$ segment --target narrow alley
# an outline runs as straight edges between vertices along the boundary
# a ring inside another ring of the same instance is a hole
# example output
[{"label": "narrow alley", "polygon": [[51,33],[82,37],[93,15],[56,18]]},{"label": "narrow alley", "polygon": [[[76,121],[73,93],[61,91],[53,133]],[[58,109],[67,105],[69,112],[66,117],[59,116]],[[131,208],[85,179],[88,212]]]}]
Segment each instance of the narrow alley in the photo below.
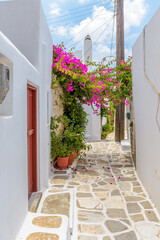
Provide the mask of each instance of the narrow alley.
[{"label": "narrow alley", "polygon": [[18,240],[46,240],[50,239],[63,240],[67,239],[78,240],[146,240],[156,240],[160,239],[160,219],[156,209],[150,200],[148,195],[139,180],[136,173],[129,153],[125,153],[121,152],[119,144],[113,141],[113,134],[110,134],[110,138],[104,141],[91,143],[92,149],[83,157],[78,160],[76,165],[68,170],[64,171],[55,170],[48,189],[44,193],[42,197],[36,213],[29,213],[27,217]]}]

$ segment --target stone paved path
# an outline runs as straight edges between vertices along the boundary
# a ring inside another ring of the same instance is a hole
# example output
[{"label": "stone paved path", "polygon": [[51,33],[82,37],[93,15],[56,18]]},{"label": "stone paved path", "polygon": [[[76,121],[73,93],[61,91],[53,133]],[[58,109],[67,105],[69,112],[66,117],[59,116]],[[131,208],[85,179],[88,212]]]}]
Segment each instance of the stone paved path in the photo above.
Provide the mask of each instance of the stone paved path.
[{"label": "stone paved path", "polygon": [[[160,220],[159,215],[136,175],[129,153],[122,153],[119,144],[113,141],[113,136],[112,133],[106,141],[91,143],[92,148],[86,155],[86,156],[79,159],[75,167],[67,171],[55,171],[53,176],[50,182],[50,186],[43,195],[41,202],[37,211],[40,214],[59,214],[62,216],[69,217],[70,223],[70,229],[74,230],[71,239],[75,240],[156,240],[160,239]],[[40,239],[38,238],[27,238],[30,239]],[[57,223],[60,224],[60,218]],[[59,239],[54,236],[53,239]],[[42,239],[48,240],[47,237]]]}]

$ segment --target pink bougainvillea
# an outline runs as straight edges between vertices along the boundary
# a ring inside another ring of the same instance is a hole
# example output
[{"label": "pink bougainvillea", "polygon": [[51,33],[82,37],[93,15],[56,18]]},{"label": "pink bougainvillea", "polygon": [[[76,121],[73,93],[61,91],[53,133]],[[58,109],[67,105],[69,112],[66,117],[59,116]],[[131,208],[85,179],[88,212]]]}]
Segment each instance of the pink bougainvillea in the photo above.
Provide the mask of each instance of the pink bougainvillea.
[{"label": "pink bougainvillea", "polygon": [[53,46],[53,59],[52,70],[54,75],[56,75],[51,84],[51,88],[55,88],[57,83],[60,83],[63,88],[64,94],[64,102],[68,104],[72,104],[73,100],[79,101],[84,104],[94,107],[94,113],[98,114],[100,108],[106,109],[108,112],[108,114],[112,114],[110,107],[111,102],[115,107],[122,103],[123,103],[127,106],[132,98],[132,92],[131,69],[131,57],[128,58],[127,61],[122,60],[119,65],[115,66],[116,60],[104,64],[104,62],[96,64],[93,64],[95,69],[91,72],[88,72],[88,68],[86,64],[84,64],[71,53],[66,51],[63,45],[59,45],[57,46]]}]

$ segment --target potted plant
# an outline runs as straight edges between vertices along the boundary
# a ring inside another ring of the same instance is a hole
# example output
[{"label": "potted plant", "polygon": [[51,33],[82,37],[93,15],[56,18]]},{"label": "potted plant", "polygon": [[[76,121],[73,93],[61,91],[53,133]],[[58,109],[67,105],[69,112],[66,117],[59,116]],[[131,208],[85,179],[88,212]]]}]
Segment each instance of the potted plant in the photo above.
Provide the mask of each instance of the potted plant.
[{"label": "potted plant", "polygon": [[68,140],[65,135],[66,134],[62,133],[60,134],[51,134],[51,157],[56,157],[57,159],[57,164],[59,168],[66,169],[68,166],[69,155],[70,155],[72,151],[72,147],[68,144]]},{"label": "potted plant", "polygon": [[103,131],[101,134],[101,139],[106,139],[107,135],[107,132]]},{"label": "potted plant", "polygon": [[69,164],[69,155],[71,154],[71,150],[66,143],[61,142],[61,147],[60,145],[57,151],[57,155],[58,155],[57,159],[57,163],[58,167],[63,169],[67,169],[67,168]]},{"label": "potted plant", "polygon": [[57,131],[59,124],[60,120],[61,122],[62,116],[60,116],[56,118],[51,118],[51,158],[54,160],[58,159],[57,160],[57,164],[59,168],[66,169],[68,166],[68,160],[69,156],[73,150],[71,145],[69,143],[69,135],[67,131],[63,129],[61,131]]}]

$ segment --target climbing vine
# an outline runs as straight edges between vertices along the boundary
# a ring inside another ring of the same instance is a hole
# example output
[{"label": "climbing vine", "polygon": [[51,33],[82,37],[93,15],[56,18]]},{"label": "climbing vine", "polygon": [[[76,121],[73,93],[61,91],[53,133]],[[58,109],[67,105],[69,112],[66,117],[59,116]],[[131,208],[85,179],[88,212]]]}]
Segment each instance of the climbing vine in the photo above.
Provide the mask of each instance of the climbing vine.
[{"label": "climbing vine", "polygon": [[[67,52],[63,45],[53,45],[53,59],[52,70],[53,76],[51,86],[53,90],[59,83],[63,90],[63,95],[61,98],[63,102],[64,108],[63,116],[69,120],[69,124],[64,129],[60,136],[52,130],[53,149],[57,149],[56,142],[57,138],[63,148],[61,151],[61,155],[65,155],[68,150],[71,151],[74,149],[78,152],[82,149],[86,149],[85,140],[85,131],[87,123],[87,115],[83,108],[83,104],[93,107],[93,114],[112,115],[115,107],[122,103],[126,104],[127,106],[132,98],[131,63],[131,56],[125,61],[121,61],[119,65],[116,66],[116,60],[108,62],[104,59],[99,63],[92,63],[84,64],[74,56],[72,52]],[[93,71],[88,73],[88,65],[93,65]],[[52,150],[51,155],[55,157],[55,150]],[[72,143],[72,148],[70,149],[69,143]],[[109,131],[107,126],[106,126],[106,131]],[[66,142],[68,142],[68,147],[67,148]]]},{"label": "climbing vine", "polygon": [[106,63],[105,59],[100,63],[88,63],[93,65],[94,69],[92,72],[87,72],[88,68],[86,64],[84,64],[71,53],[66,51],[63,45],[59,45],[57,46],[53,46],[53,61],[52,70],[54,75],[56,75],[56,78],[53,78],[52,84],[52,88],[56,87],[56,84],[59,83],[62,87],[64,92],[64,96],[63,100],[66,105],[71,105],[77,101],[81,102],[83,104],[94,107],[94,113],[98,113],[99,109],[103,108],[107,109],[109,115],[113,113],[110,110],[110,102],[112,102],[115,107],[122,103],[126,104],[127,106],[132,98],[131,64],[132,60],[130,56],[126,61],[120,61],[120,64],[116,66],[116,59]]}]

